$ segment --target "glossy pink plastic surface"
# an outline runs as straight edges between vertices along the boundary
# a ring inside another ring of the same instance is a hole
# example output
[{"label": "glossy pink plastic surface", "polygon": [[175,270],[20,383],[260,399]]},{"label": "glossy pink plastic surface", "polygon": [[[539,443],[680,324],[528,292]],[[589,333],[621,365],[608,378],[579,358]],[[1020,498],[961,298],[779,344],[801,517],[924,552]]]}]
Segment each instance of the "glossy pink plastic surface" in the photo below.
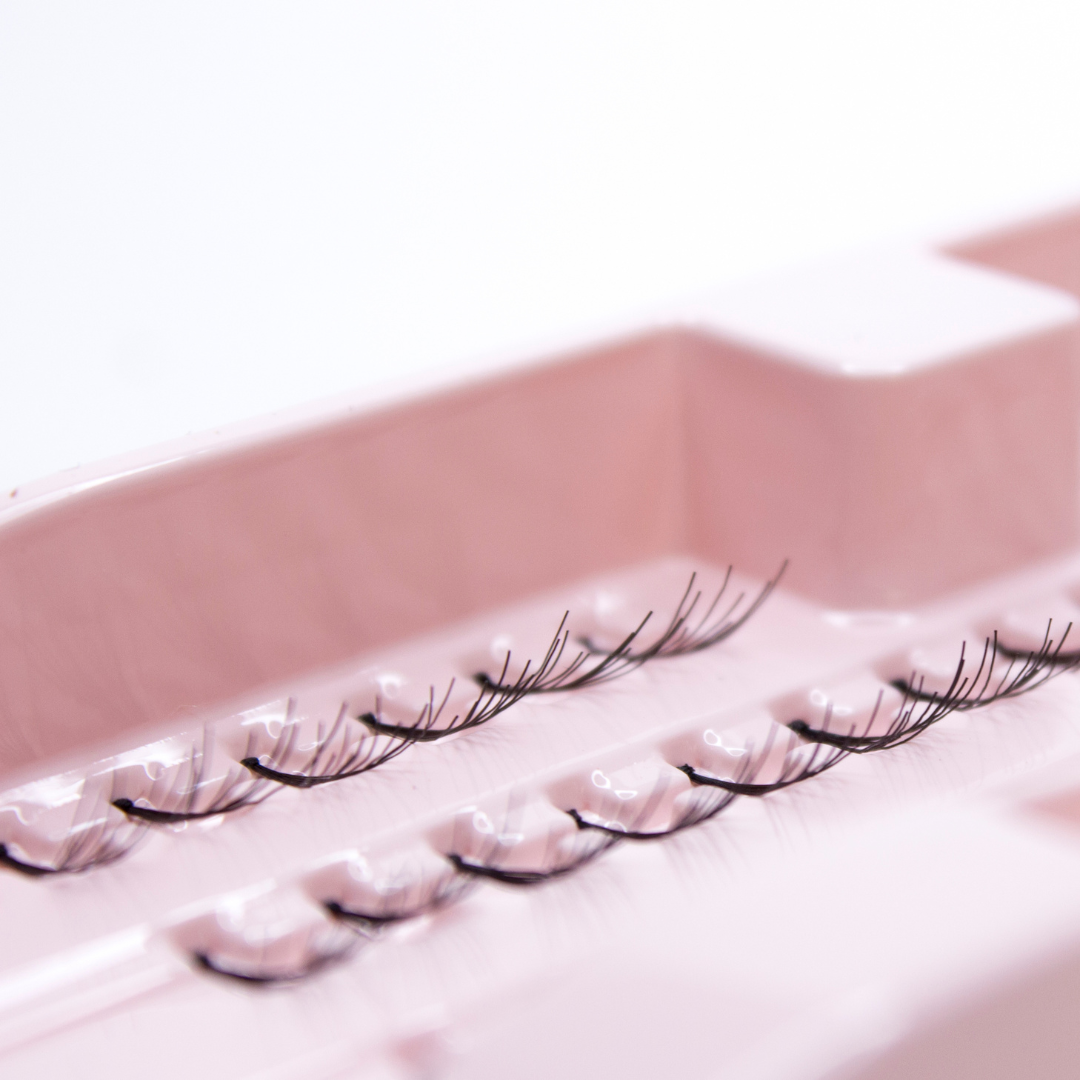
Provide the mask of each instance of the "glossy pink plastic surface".
[{"label": "glossy pink plastic surface", "polygon": [[[949,252],[888,250],[738,285],[608,343],[390,402],[349,404],[98,468],[12,495],[0,518],[0,844],[23,864],[54,869],[81,856],[71,837],[107,837],[118,857],[84,872],[29,875],[0,867],[0,898],[9,931],[0,950],[0,1075],[252,1078],[722,1077],[1072,1077],[1080,1039],[1070,1018],[1080,973],[1080,678],[1066,671],[1029,694],[951,716],[906,746],[851,758],[796,785],[730,799],[687,775],[772,783],[822,758],[786,724],[836,722],[876,732],[904,698],[891,683],[917,672],[927,692],[946,692],[965,642],[970,674],[989,634],[1021,652],[1060,637],[1080,608],[1080,217],[1067,215],[951,245]],[[527,696],[481,726],[410,746],[377,769],[321,786],[260,785],[244,757],[295,771],[302,749],[339,730],[344,754],[371,736],[357,715],[405,725],[446,696],[445,718],[467,709],[480,684],[527,677],[563,626],[569,651],[614,649],[652,611],[636,647],[655,641],[687,590],[743,613],[787,559],[780,585],[735,633],[707,649],[653,659],[599,685]],[[232,783],[253,805],[148,826],[110,806],[203,807]],[[382,914],[379,929],[331,917],[336,910]],[[527,888],[509,878],[544,869],[553,879]],[[460,879],[461,860],[504,875]]]}]

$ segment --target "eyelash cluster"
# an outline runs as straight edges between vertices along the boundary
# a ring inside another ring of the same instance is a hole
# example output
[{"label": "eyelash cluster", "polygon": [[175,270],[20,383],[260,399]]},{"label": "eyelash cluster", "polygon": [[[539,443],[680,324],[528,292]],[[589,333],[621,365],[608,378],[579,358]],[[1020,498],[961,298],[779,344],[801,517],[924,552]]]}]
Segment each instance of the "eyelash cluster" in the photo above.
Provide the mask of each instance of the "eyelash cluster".
[{"label": "eyelash cluster", "polygon": [[[136,800],[126,797],[112,798],[112,805],[130,818],[154,824],[175,824],[214,817],[261,803],[276,791],[269,781],[245,768],[230,769],[225,776],[215,781],[207,781],[207,774],[213,759],[213,740],[210,731],[205,731],[201,743],[193,745],[184,765],[160,797],[152,788],[149,795]],[[270,756],[275,761],[289,752],[291,744],[286,732],[292,736],[294,729],[287,725]]]},{"label": "eyelash cluster", "polygon": [[195,951],[190,955],[197,969],[210,974],[253,985],[294,984],[305,980],[317,974],[326,968],[345,959],[355,951],[359,940],[352,938],[328,948],[315,939],[309,943],[303,964],[299,967],[281,972],[262,971],[255,969],[247,971],[227,966],[208,952]]},{"label": "eyelash cluster", "polygon": [[[437,880],[434,886],[429,887],[421,881],[403,889],[393,902],[378,910],[361,910],[345,906],[336,900],[325,900],[322,905],[331,916],[353,926],[369,936],[390,926],[433,913],[463,898],[471,889],[474,882],[462,874],[452,872]],[[451,857],[451,862],[455,870],[459,869]]]},{"label": "eyelash cluster", "polygon": [[[322,901],[329,917],[350,924],[371,941],[387,926],[436,911],[466,896],[470,885],[483,880],[522,888],[540,885],[569,876],[588,865],[622,842],[646,842],[663,839],[713,820],[740,796],[762,797],[812,779],[835,767],[850,755],[880,751],[907,743],[947,716],[973,710],[1032,691],[1055,675],[1080,666],[1080,657],[1062,664],[1064,635],[1056,645],[1049,638],[1049,626],[1041,649],[1008,662],[1005,672],[995,679],[993,667],[1003,652],[995,635],[985,641],[982,657],[974,673],[965,676],[966,648],[963,644],[956,670],[948,689],[941,693],[924,690],[924,681],[913,674],[909,680],[895,680],[890,684],[904,695],[885,734],[870,735],[880,709],[882,695],[862,728],[834,731],[832,705],[826,704],[822,725],[816,728],[797,718],[784,726],[773,724],[761,748],[744,747],[745,761],[730,778],[716,777],[684,763],[675,767],[691,781],[693,795],[679,814],[664,829],[650,830],[593,820],[575,807],[565,811],[581,834],[597,837],[571,856],[539,869],[507,868],[452,851],[444,856],[453,872],[429,892],[418,887],[416,903],[396,906],[390,913],[350,911],[334,900]],[[762,779],[768,763],[779,750],[782,754],[779,770],[770,780]],[[265,981],[295,982],[307,973],[306,965],[303,972]],[[647,804],[639,818],[647,818],[651,807]],[[217,974],[230,974],[215,967]]]},{"label": "eyelash cluster", "polygon": [[[1030,692],[1054,676],[1080,667],[1080,653],[1064,653],[1063,646],[1071,628],[1071,623],[1057,643],[1051,640],[1049,623],[1042,646],[1034,652],[1020,655],[999,646],[996,632],[985,641],[978,667],[971,676],[964,675],[966,642],[962,647],[957,667],[947,690],[940,694],[924,690],[924,680],[913,673],[910,679],[895,679],[889,684],[903,695],[902,705],[884,733],[870,735],[881,704],[881,695],[862,731],[837,731],[830,727],[829,717],[821,728],[812,728],[803,720],[792,721],[788,726],[803,738],[851,754],[864,754],[887,749],[907,743],[947,716],[980,708]],[[995,680],[995,666],[1000,655],[1008,661],[1005,671]]]},{"label": "eyelash cluster", "polygon": [[[732,568],[728,568],[722,586],[692,627],[691,622],[703,596],[701,590],[695,591],[696,574],[692,575],[671,619],[661,635],[649,646],[636,650],[634,646],[654,613],[648,613],[638,626],[612,651],[601,650],[589,637],[579,639],[582,649],[565,664],[561,664],[569,639],[565,626],[568,614],[563,619],[542,666],[530,680],[525,693],[548,693],[580,689],[613,680],[656,658],[667,658],[692,654],[715,646],[732,635],[746,623],[766,601],[778,584],[788,565],[786,559],[776,575],[766,583],[752,602],[736,618],[735,613],[747,597],[742,592],[719,614],[715,614],[730,584]],[[504,674],[495,682],[485,673],[477,673],[474,678],[482,687],[495,690],[511,689],[503,685]]]},{"label": "eyelash cluster", "polygon": [[[313,750],[298,771],[291,772],[276,768],[292,756],[299,729],[287,720],[282,736],[286,743],[280,750],[269,754],[269,764],[253,754],[246,754],[239,763],[250,772],[268,782],[304,789],[360,775],[386,764],[408,748],[409,742],[400,740],[372,738],[349,723],[348,707],[344,703],[328,731],[321,722],[318,726]],[[290,712],[296,706],[290,699]]]},{"label": "eyelash cluster", "polygon": [[113,811],[99,791],[86,791],[81,798],[72,823],[63,842],[49,863],[34,862],[13,853],[9,844],[0,842],[0,865],[27,877],[42,877],[60,874],[74,874],[114,863],[128,854],[144,838],[145,826]]},{"label": "eyelash cluster", "polygon": [[[267,751],[261,751],[254,735],[236,765],[221,778],[207,779],[213,759],[212,733],[205,731],[201,742],[193,745],[183,767],[171,771],[168,784],[155,784],[137,799],[123,794],[109,801],[133,826],[172,825],[219,816],[257,805],[285,787],[307,789],[361,775],[387,764],[416,743],[431,742],[481,726],[531,694],[574,691],[610,681],[656,659],[685,655],[715,646],[741,628],[769,598],[787,567],[786,562],[747,605],[745,592],[721,609],[733,573],[730,567],[712,602],[705,606],[695,572],[663,633],[648,647],[634,650],[652,612],[611,653],[601,653],[592,642],[582,639],[580,652],[564,663],[570,640],[567,611],[539,664],[527,661],[517,679],[506,681],[512,659],[509,650],[497,678],[476,674],[479,691],[466,711],[445,719],[456,680],[452,680],[440,700],[433,689],[413,724],[398,725],[383,720],[378,697],[373,711],[352,717],[345,702],[330,727],[319,723],[313,745],[293,768],[288,767],[298,756],[299,725],[295,722],[295,701],[291,699],[282,732]],[[138,829],[126,830],[109,813],[99,814],[92,826],[72,835],[48,865],[25,862],[0,843],[0,865],[27,875],[80,872],[116,861],[133,848],[139,837]]]}]

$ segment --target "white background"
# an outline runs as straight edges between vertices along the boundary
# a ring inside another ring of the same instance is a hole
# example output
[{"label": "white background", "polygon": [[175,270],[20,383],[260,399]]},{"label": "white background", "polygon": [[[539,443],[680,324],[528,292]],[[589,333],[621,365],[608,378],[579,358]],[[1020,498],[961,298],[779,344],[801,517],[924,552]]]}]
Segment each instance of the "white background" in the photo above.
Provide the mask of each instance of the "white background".
[{"label": "white background", "polygon": [[1080,3],[917,0],[678,2],[325,3],[0,0],[0,490],[75,464],[336,392],[531,343],[784,262],[896,235],[923,235],[984,214],[1080,192]]}]

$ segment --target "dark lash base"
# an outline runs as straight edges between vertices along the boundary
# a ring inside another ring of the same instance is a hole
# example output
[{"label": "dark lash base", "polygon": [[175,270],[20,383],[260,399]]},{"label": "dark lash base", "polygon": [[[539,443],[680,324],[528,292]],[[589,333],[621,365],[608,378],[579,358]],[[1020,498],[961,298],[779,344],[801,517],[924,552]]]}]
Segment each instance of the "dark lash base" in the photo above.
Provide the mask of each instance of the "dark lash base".
[{"label": "dark lash base", "polygon": [[337,952],[318,956],[302,969],[297,971],[279,975],[261,975],[236,971],[220,966],[206,952],[191,952],[192,959],[200,969],[217,976],[251,985],[265,986],[278,985],[290,985],[310,978],[327,967],[343,960],[355,950],[351,945]]},{"label": "dark lash base", "polygon": [[375,713],[367,712],[355,718],[375,734],[400,739],[407,742],[433,742],[455,733],[460,730],[467,730],[465,726],[440,729],[425,728],[414,725],[400,725],[388,723],[379,719]]},{"label": "dark lash base", "polygon": [[737,793],[729,792],[714,805],[700,808],[701,812],[696,812],[697,808],[691,808],[673,825],[664,830],[652,831],[621,830],[585,820],[575,808],[566,811],[581,830],[592,830],[604,833],[616,840],[626,840],[636,842],[644,842],[663,839],[705,823],[718,815],[736,799]]},{"label": "dark lash base", "polygon": [[471,890],[473,882],[462,878],[456,878],[445,883],[430,897],[413,907],[398,911],[377,913],[359,911],[347,908],[333,900],[322,901],[322,907],[333,917],[363,930],[379,931],[389,926],[431,914],[453,903]]},{"label": "dark lash base", "polygon": [[310,776],[278,771],[262,764],[258,757],[250,756],[240,759],[240,764],[263,779],[288,786],[306,789],[334,780],[344,778],[343,776]]},{"label": "dark lash base", "polygon": [[203,810],[191,810],[171,811],[139,806],[129,798],[123,797],[112,800],[110,804],[130,818],[154,824],[166,825],[206,819],[235,812],[248,807],[259,805],[280,789],[274,788],[259,792],[264,782],[260,780],[256,788],[220,805],[213,805]]},{"label": "dark lash base", "polygon": [[[737,795],[760,797],[785,789],[820,775],[836,766],[848,756],[848,751],[841,748],[835,748],[824,752],[816,746],[805,761],[789,761],[788,757],[797,744],[790,741],[779,776],[776,780],[765,783],[757,783],[757,771],[771,753],[775,744],[777,728],[773,727],[763,746],[759,763],[755,767],[753,755],[739,771],[736,776],[729,779],[712,776],[699,771],[689,764],[675,766],[688,777],[692,784],[719,788]],[[833,711],[829,705],[826,710],[826,725]]]},{"label": "dark lash base", "polygon": [[344,922],[374,929],[378,929],[395,924],[407,921],[427,913],[428,907],[397,913],[380,915],[347,909],[335,901],[323,901],[322,906],[333,917]]},{"label": "dark lash base", "polygon": [[473,862],[455,854],[451,854],[446,857],[459,872],[483,878],[503,884],[518,886],[531,886],[554,880],[568,875],[578,868],[578,864],[545,871],[527,870],[506,870]]},{"label": "dark lash base", "polygon": [[[346,729],[347,707],[343,705],[329,731],[324,734],[321,724],[318,730],[314,752],[300,772],[288,772],[263,763],[258,756],[249,755],[241,759],[240,764],[263,779],[295,788],[307,789],[363,774],[379,767],[401,754],[409,746],[407,742],[392,743],[377,754],[365,750],[365,736],[352,744]],[[292,744],[291,739],[284,752],[277,750],[270,758],[277,761],[288,757]],[[336,754],[330,750],[341,733],[341,746]],[[317,772],[324,763],[332,766],[328,772]]]},{"label": "dark lash base", "polygon": [[119,798],[112,801],[111,805],[120,810],[127,816],[155,824],[169,824],[209,818],[232,812],[252,804],[245,801],[230,803],[220,808],[201,811],[165,811],[136,805],[133,801],[127,798]]},{"label": "dark lash base", "polygon": [[535,886],[569,876],[601,856],[618,842],[621,836],[603,844],[570,863],[543,870],[508,870],[473,861],[453,853],[445,856],[459,873],[487,879],[503,884],[519,887]]},{"label": "dark lash base", "polygon": [[400,750],[396,750],[381,756],[375,761],[362,767],[338,773],[310,775],[278,771],[262,764],[257,757],[246,757],[240,760],[240,764],[264,779],[287,786],[300,789],[308,789],[360,775],[375,769],[396,757]]},{"label": "dark lash base", "polygon": [[716,787],[729,792],[734,796],[761,797],[801,783],[820,775],[840,762],[847,756],[846,752],[829,759],[827,763],[815,768],[811,771],[790,778],[763,784],[742,782],[718,778],[699,772],[687,763],[676,767],[695,785]]}]

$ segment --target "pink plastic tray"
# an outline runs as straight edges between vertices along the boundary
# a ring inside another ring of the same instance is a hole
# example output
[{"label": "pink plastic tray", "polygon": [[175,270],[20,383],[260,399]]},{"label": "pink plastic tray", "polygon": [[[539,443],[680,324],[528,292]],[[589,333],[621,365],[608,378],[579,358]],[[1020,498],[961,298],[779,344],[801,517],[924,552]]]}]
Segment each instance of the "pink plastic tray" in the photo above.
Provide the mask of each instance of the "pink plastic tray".
[{"label": "pink plastic tray", "polygon": [[748,282],[572,353],[162,448],[11,493],[0,518],[0,896],[8,930],[0,947],[0,1075],[98,1079],[134,1071],[158,1080],[533,1077],[916,1078],[1074,1077],[1080,1054],[1080,681],[1080,430],[1080,211],[961,241],[945,250],[890,249]]}]

